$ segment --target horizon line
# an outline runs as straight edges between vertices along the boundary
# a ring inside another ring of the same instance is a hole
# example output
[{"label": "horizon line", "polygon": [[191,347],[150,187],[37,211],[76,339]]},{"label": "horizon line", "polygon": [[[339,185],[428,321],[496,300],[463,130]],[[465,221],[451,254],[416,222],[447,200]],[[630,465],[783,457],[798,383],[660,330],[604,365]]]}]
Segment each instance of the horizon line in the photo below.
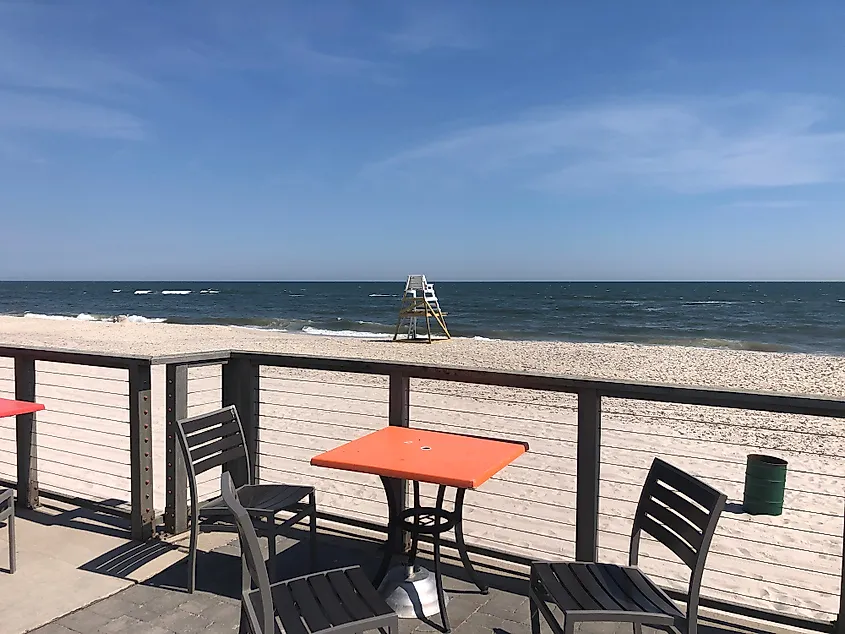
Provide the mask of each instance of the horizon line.
[{"label": "horizon line", "polygon": [[[522,283],[526,284],[537,283],[566,284],[619,284],[646,283],[662,284],[677,283],[698,283],[721,284],[750,283],[844,283],[845,279],[641,279],[576,279],[572,280],[550,279],[505,280],[499,279],[438,279],[436,283]],[[332,284],[402,283],[402,280],[390,279],[348,280],[260,279],[204,279],[127,279],[75,279],[59,280],[37,279],[0,279],[0,283],[65,283],[69,284],[88,283],[123,283],[168,284],[207,284],[211,283],[240,284],[251,284],[266,283],[271,284],[296,283],[313,284],[317,283]]]}]

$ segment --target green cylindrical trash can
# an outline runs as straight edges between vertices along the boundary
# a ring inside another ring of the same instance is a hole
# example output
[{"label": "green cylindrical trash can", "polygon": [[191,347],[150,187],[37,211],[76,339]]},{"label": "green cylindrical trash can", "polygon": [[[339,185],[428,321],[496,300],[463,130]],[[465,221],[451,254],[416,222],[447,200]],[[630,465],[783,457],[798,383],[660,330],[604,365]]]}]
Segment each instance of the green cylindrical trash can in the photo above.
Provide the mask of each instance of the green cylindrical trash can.
[{"label": "green cylindrical trash can", "polygon": [[749,454],[747,460],[743,504],[743,508],[746,513],[754,515],[782,515],[787,468],[787,461],[773,456],[757,454]]}]

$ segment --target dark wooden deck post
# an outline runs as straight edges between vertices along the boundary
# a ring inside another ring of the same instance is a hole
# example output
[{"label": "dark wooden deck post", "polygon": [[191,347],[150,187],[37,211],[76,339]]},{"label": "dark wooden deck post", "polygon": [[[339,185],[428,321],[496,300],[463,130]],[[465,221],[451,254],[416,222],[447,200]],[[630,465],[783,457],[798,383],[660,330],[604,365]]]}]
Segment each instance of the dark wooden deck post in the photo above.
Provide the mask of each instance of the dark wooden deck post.
[{"label": "dark wooden deck post", "polygon": [[[17,481],[17,500],[18,504],[30,509],[37,507],[39,503],[39,495],[37,461],[36,413],[17,415],[16,421]],[[14,361],[15,395],[16,400],[29,401],[33,403],[36,399],[36,382],[35,361],[34,357],[26,356],[15,356]]]},{"label": "dark wooden deck post", "polygon": [[154,534],[155,514],[153,500],[152,428],[151,368],[150,363],[139,363],[129,368],[129,395],[131,502],[131,537],[136,540],[147,540]]},{"label": "dark wooden deck post", "polygon": [[595,390],[583,390],[578,392],[577,471],[576,516],[576,537],[575,556],[578,561],[594,562],[597,558],[600,464],[601,398]]},{"label": "dark wooden deck post", "polygon": [[836,634],[845,634],[845,513],[843,516],[843,537],[841,561],[840,586],[840,594],[839,609],[836,621],[834,623],[834,630]]},{"label": "dark wooden deck post", "polygon": [[183,454],[178,442],[176,431],[176,421],[187,417],[187,393],[188,369],[186,365],[167,364],[166,369],[166,464],[165,469],[166,475],[165,530],[171,534],[179,534],[188,530],[187,515],[187,475]]},{"label": "dark wooden deck post", "polygon": [[232,405],[236,407],[243,428],[251,469],[251,474],[231,472],[234,483],[238,486],[246,483],[250,476],[253,483],[258,483],[259,475],[259,444],[260,440],[259,425],[259,394],[260,390],[259,365],[255,364],[249,359],[236,357],[228,360],[222,367],[222,406]]},{"label": "dark wooden deck post", "polygon": [[[392,372],[389,376],[389,426],[410,427],[410,380],[408,376]],[[407,502],[408,484],[406,480],[398,479],[390,479],[400,509],[407,509]],[[402,540],[405,550],[410,549],[410,533],[403,533]]]}]

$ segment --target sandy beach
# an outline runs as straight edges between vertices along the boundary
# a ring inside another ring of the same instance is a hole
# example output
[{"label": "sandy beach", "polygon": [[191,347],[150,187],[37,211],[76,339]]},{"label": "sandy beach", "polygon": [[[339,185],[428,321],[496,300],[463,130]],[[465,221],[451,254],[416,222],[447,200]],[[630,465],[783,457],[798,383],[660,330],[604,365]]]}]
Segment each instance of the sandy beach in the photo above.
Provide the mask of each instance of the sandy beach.
[{"label": "sandy beach", "polygon": [[[704,576],[705,593],[717,598],[829,620],[837,610],[841,559],[845,422],[827,419],[606,399],[603,406],[600,548],[603,559],[623,563],[639,488],[655,454],[710,482],[734,503],[721,520]],[[468,367],[557,373],[576,376],[844,397],[845,393],[845,357],[679,347],[455,339],[433,345],[411,345],[362,339],[307,336],[234,327],[92,322],[0,317],[0,344],[145,355],[235,349],[443,364]],[[573,556],[574,531],[576,410],[574,396],[412,380],[411,425],[447,431],[479,432],[529,441],[532,450],[467,498],[467,540],[481,545],[540,558]],[[312,455],[387,424],[387,382],[383,377],[262,368],[260,465],[262,479],[316,484],[322,508],[382,522],[386,511],[382,491],[375,477],[315,469],[306,464]],[[39,418],[41,483],[104,499],[127,499],[126,377],[123,371],[40,363],[38,397],[48,408]],[[740,512],[746,454],[759,451],[784,457],[790,465],[783,516],[751,517]],[[191,415],[219,405],[219,366],[190,370],[189,403]],[[668,585],[683,587],[686,576],[669,551],[647,541],[642,566]],[[156,509],[163,509],[163,368],[154,368],[156,456]],[[5,423],[0,426],[0,476],[14,473],[14,430]],[[11,359],[0,359],[0,396],[12,395]],[[215,486],[213,473],[206,480],[208,488]]]}]

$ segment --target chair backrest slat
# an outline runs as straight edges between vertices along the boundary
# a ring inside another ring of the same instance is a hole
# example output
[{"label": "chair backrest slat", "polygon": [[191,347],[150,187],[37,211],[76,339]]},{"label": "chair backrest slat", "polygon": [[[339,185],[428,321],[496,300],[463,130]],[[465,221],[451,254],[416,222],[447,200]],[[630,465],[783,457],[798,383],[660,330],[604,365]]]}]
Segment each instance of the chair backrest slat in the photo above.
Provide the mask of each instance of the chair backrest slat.
[{"label": "chair backrest slat", "polygon": [[241,433],[237,422],[228,422],[219,427],[215,427],[198,433],[192,433],[188,438],[188,445],[192,448],[219,438],[234,434]]},{"label": "chair backrest slat", "polygon": [[233,407],[229,407],[223,408],[204,414],[182,420],[181,424],[182,428],[186,434],[193,434],[199,431],[235,421]]},{"label": "chair backrest slat", "polygon": [[193,480],[198,475],[212,468],[241,459],[248,461],[243,431],[235,407],[230,406],[201,415],[176,422],[178,432],[189,475]]},{"label": "chair backrest slat", "polygon": [[244,453],[245,451],[243,438],[238,433],[220,438],[190,450],[191,459],[195,465],[202,459],[217,453],[221,453],[226,450],[238,447],[244,448]]},{"label": "chair backrest slat", "polygon": [[227,450],[200,461],[194,464],[194,468],[195,474],[199,474],[209,470],[215,467],[224,465],[245,456],[245,451],[243,445]]},{"label": "chair backrest slat", "polygon": [[661,524],[646,516],[641,519],[641,528],[651,535],[675,553],[688,567],[693,568],[696,562],[697,554],[691,547]]},{"label": "chair backrest slat", "polygon": [[658,482],[658,486],[652,487],[651,494],[652,499],[661,502],[666,506],[676,511],[686,519],[690,523],[700,531],[704,531],[708,524],[710,517],[707,511],[701,507]]},{"label": "chair backrest slat", "polygon": [[690,548],[694,553],[700,548],[703,537],[702,531],[695,526],[680,513],[676,511],[671,507],[662,504],[652,498],[645,503],[645,511],[646,518],[650,518],[667,528],[680,537]]},{"label": "chair backrest slat", "polygon": [[239,534],[242,553],[242,564],[246,566],[252,583],[257,587],[257,593],[244,586],[243,605],[252,624],[251,629],[257,634],[272,634],[276,631],[274,609],[269,577],[253,523],[246,510],[239,502],[230,474],[225,471],[221,477],[221,491],[224,502],[234,516],[237,529]]}]

